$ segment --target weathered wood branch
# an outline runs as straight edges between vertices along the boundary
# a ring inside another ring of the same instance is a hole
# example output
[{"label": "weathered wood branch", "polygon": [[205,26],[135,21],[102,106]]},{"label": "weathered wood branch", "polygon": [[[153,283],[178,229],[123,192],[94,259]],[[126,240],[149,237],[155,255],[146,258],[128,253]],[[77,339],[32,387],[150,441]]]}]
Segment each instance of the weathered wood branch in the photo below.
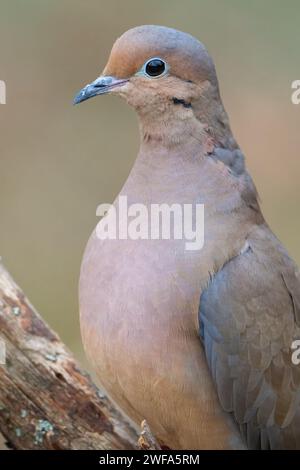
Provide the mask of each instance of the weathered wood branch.
[{"label": "weathered wood branch", "polygon": [[87,373],[82,370],[72,355],[58,337],[46,324],[32,306],[6,270],[0,262],[0,337],[6,346],[6,363],[0,366],[0,431],[13,448],[18,449],[132,449],[136,447],[138,438],[135,432],[109,401],[92,382]]}]

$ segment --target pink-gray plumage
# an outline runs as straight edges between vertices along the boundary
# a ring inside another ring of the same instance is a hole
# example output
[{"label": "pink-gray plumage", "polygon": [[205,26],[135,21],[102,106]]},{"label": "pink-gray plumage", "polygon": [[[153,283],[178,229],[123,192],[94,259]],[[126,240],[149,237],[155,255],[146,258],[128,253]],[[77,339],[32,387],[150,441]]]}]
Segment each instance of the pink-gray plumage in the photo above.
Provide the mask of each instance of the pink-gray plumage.
[{"label": "pink-gray plumage", "polygon": [[[116,41],[107,64],[101,77],[81,91],[75,102],[108,92],[122,96],[137,112],[140,124],[141,146],[134,166],[120,194],[128,196],[128,203],[143,203],[147,207],[154,203],[205,203],[205,244],[201,251],[186,251],[184,240],[99,240],[94,232],[89,240],[83,259],[80,281],[80,307],[82,336],[87,354],[108,394],[137,425],[145,418],[156,437],[171,448],[182,449],[273,448],[300,448],[300,366],[292,364],[292,342],[300,336],[300,294],[299,271],[265,222],[258,203],[255,187],[245,167],[244,158],[233,136],[220,97],[214,65],[203,45],[190,35],[164,27],[142,26],[128,31]],[[161,59],[168,68],[159,76],[160,63],[152,64],[153,71],[157,66],[158,76],[147,76],[144,65],[152,58]]]}]

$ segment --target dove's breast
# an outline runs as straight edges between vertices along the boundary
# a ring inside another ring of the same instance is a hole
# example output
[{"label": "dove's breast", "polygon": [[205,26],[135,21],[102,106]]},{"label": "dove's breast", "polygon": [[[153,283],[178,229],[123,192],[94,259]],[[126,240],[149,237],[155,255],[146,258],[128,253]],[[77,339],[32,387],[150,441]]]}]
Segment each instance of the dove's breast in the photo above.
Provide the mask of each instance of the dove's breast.
[{"label": "dove's breast", "polygon": [[241,444],[235,440],[235,429],[230,419],[221,409],[208,371],[205,357],[199,337],[197,319],[202,278],[200,254],[185,254],[180,242],[141,240],[98,240],[94,232],[87,247],[82,266],[80,282],[80,303],[82,336],[87,354],[94,366],[102,385],[110,396],[137,425],[146,418],[154,434],[172,448],[227,448]]},{"label": "dove's breast", "polygon": [[[211,274],[242,250],[251,221],[238,210],[228,210],[238,204],[242,204],[236,182],[224,183],[224,176],[228,171],[224,166],[208,159],[202,160],[192,153],[187,164],[183,165],[183,159],[189,158],[186,153],[181,155],[163,154],[159,160],[158,155],[143,154],[139,157],[121,194],[128,196],[128,204],[143,203],[150,212],[152,203],[169,204],[204,203],[204,247],[199,250],[186,250],[186,240],[116,239],[99,240],[95,231],[88,242],[81,269],[80,292],[81,330],[86,351],[97,372],[99,379],[111,398],[139,425],[143,418],[147,420],[154,434],[172,448],[228,448],[241,446],[240,438],[229,416],[222,411],[209,373],[199,333],[198,314],[201,292],[207,287]],[[218,209],[213,201],[218,191],[221,195]],[[209,184],[213,180],[216,189],[211,191]],[[179,172],[182,184],[178,186]]]}]

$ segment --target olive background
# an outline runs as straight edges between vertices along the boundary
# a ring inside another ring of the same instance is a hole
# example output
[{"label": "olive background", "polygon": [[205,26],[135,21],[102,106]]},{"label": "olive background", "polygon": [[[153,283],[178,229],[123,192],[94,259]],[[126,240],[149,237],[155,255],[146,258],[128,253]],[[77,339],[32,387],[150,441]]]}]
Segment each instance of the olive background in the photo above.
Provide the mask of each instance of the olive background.
[{"label": "olive background", "polygon": [[296,261],[300,261],[299,227],[300,107],[291,103],[291,82],[300,78],[300,48],[299,33],[300,1],[254,0],[250,2],[234,0],[128,0],[124,2],[113,0],[0,0],[0,79],[5,80],[7,88],[7,105],[0,105],[0,253],[5,264],[37,309],[80,359],[85,362],[80,340],[78,313],[78,279],[81,260],[86,241],[97,222],[96,208],[99,203],[113,201],[130,171],[137,153],[139,142],[137,119],[133,111],[120,99],[110,96],[98,97],[74,108],[72,98],[82,86],[96,78],[104,67],[114,40],[127,29],[140,24],[161,24],[189,32],[204,42],[215,60],[223,99],[236,137],[247,158],[247,165],[257,185],[266,219]]}]

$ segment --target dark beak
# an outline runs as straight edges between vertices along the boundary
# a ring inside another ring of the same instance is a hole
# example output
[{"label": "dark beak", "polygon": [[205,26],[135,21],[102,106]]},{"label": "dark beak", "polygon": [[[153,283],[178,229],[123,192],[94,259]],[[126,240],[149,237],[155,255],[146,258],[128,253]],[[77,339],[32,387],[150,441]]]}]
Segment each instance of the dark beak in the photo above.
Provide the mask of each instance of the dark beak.
[{"label": "dark beak", "polygon": [[74,104],[78,104],[88,99],[98,95],[105,94],[109,92],[113,89],[117,87],[122,86],[129,81],[126,79],[118,79],[114,77],[110,76],[100,76],[92,83],[87,85],[75,96],[74,100]]}]

